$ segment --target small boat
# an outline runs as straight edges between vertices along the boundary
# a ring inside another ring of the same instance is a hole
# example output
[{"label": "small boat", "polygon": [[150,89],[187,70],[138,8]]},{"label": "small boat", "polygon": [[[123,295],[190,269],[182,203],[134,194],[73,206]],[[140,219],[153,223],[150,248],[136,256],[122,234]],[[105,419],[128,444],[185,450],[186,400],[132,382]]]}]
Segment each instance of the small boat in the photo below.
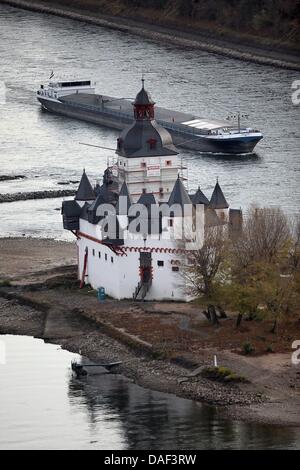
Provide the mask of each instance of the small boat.
[{"label": "small boat", "polygon": [[108,372],[110,372],[112,368],[122,364],[122,362],[121,361],[108,363],[92,364],[81,364],[73,360],[71,363],[71,367],[72,371],[76,374],[77,378],[81,378],[87,376],[88,374],[87,370],[85,369],[88,367],[101,367],[105,368]]}]

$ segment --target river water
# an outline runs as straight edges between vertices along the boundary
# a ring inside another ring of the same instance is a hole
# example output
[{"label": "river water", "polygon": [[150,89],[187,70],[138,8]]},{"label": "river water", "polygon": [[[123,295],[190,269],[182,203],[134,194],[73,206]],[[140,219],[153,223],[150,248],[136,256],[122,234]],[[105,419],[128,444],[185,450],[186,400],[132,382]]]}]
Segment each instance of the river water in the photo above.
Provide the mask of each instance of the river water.
[{"label": "river water", "polygon": [[99,372],[80,380],[73,377],[70,368],[71,360],[80,357],[61,349],[57,345],[45,344],[42,340],[26,337],[5,335],[0,337],[1,351],[6,350],[6,361],[0,361],[0,449],[182,449],[257,449],[300,448],[300,429],[233,422],[225,419],[216,409],[170,395],[144,389],[119,376]]},{"label": "river water", "polygon": [[[113,152],[81,146],[80,141],[114,148],[118,133],[94,125],[41,112],[39,105],[35,98],[35,91],[41,83],[47,83],[52,69],[58,79],[91,78],[97,80],[97,91],[115,96],[134,97],[139,89],[142,71],[146,73],[146,85],[159,105],[207,117],[224,118],[231,112],[239,111],[249,114],[249,124],[260,129],[265,137],[251,157],[215,156],[183,150],[182,156],[189,168],[189,189],[194,190],[199,184],[209,197],[217,177],[231,206],[246,209],[252,203],[263,205],[278,205],[290,214],[298,213],[300,199],[299,170],[299,106],[293,106],[291,99],[291,85],[293,80],[300,79],[297,72],[244,62],[196,50],[160,44],[121,32],[58,17],[19,10],[0,4],[0,40],[1,70],[0,79],[6,88],[6,94],[0,100],[1,174],[24,174],[27,179],[0,183],[0,193],[33,190],[71,188],[75,185],[59,186],[59,182],[78,181],[84,167],[93,182],[100,178]],[[0,235],[19,234],[67,238],[69,234],[63,233],[58,208],[62,202],[45,200],[1,205]]]}]

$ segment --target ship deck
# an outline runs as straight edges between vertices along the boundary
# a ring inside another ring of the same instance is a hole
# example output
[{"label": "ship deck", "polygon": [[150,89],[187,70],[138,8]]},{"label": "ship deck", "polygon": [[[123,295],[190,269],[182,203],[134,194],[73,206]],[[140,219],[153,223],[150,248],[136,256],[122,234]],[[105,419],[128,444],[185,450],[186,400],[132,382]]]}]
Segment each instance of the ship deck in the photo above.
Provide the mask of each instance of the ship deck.
[{"label": "ship deck", "polygon": [[[84,107],[88,107],[92,108],[100,113],[107,112],[126,116],[128,118],[133,118],[133,109],[132,102],[128,99],[120,99],[111,96],[85,93],[76,93],[59,98],[61,102],[72,105],[78,105]],[[167,109],[160,107],[155,107],[156,120],[162,123],[183,126],[191,131],[203,130],[206,131],[213,129],[224,127],[231,127],[228,122],[219,120],[213,120],[206,118],[196,117],[195,115]]]}]

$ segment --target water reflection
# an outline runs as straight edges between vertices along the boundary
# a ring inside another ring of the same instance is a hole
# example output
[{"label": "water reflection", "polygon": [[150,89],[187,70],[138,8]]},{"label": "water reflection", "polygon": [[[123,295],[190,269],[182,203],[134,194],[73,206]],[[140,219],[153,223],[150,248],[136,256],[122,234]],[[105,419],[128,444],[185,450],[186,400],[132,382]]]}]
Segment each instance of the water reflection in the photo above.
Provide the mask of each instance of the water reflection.
[{"label": "water reflection", "polygon": [[221,411],[213,407],[205,406],[170,395],[144,389],[128,381],[120,376],[103,373],[89,376],[85,379],[79,380],[73,377],[69,381],[69,395],[70,401],[75,408],[85,406],[87,415],[96,434],[99,430],[99,414],[105,414],[105,421],[111,422],[118,420],[121,425],[127,449],[201,449],[283,448],[293,447],[299,438],[298,430],[235,422],[222,418]]},{"label": "water reflection", "polygon": [[0,366],[0,449],[175,449],[294,448],[300,448],[300,428],[266,426],[233,422],[224,418],[220,409],[205,406],[170,395],[152,391],[137,386],[119,375],[103,373],[89,376],[84,380],[78,380],[71,375],[70,364],[75,355],[33,337],[9,336],[0,336],[0,341],[5,344],[7,361],[6,365]]}]

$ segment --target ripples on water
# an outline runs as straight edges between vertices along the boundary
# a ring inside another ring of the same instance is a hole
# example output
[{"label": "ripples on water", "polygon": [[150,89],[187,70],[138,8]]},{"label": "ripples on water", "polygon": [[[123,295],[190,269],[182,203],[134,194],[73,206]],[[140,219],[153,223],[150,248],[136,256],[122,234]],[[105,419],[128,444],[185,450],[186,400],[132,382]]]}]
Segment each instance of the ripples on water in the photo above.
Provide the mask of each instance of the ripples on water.
[{"label": "ripples on water", "polygon": [[45,344],[40,340],[28,337],[12,336],[0,336],[6,347],[6,365],[0,365],[0,449],[169,449],[207,449],[238,448],[258,449],[265,448],[300,448],[300,430],[296,428],[244,424],[223,419],[221,413],[214,408],[205,406],[167,394],[147,390],[133,384],[121,376],[106,374],[89,375],[85,380],[78,380],[71,375],[70,360],[77,356],[61,349],[57,345]]},{"label": "ripples on water", "polygon": [[[243,157],[215,156],[183,151],[182,155],[189,167],[189,189],[194,190],[199,184],[209,197],[218,176],[231,207],[248,207],[252,203],[279,205],[291,215],[298,211],[300,199],[299,178],[299,107],[293,106],[291,100],[291,82],[298,78],[297,72],[244,62],[204,52],[169,45],[165,46],[139,37],[62,18],[23,11],[0,5],[1,78],[7,84],[6,103],[0,106],[1,173],[22,173],[28,178],[21,182],[0,183],[0,192],[9,192],[56,188],[58,182],[79,178],[84,166],[93,182],[100,178],[112,153],[104,150],[79,146],[80,141],[114,147],[118,133],[93,125],[41,112],[34,93],[40,84],[48,81],[50,71],[54,70],[57,78],[92,78],[97,80],[97,91],[117,96],[134,97],[140,86],[141,72],[147,71],[147,87],[159,105],[208,117],[225,118],[229,112],[240,111],[250,113],[250,123],[261,130],[266,138],[257,146],[256,155]],[[22,233],[32,229],[31,223],[23,214],[23,204],[10,205],[10,217],[6,215],[5,226],[0,218],[0,234]],[[63,234],[59,212],[53,213],[53,202],[43,201],[44,210],[49,214],[49,225],[35,235],[48,235],[48,229],[59,238]],[[40,214],[41,203],[26,202],[26,216],[29,210],[37,219]],[[9,208],[2,206],[1,212]]]}]

